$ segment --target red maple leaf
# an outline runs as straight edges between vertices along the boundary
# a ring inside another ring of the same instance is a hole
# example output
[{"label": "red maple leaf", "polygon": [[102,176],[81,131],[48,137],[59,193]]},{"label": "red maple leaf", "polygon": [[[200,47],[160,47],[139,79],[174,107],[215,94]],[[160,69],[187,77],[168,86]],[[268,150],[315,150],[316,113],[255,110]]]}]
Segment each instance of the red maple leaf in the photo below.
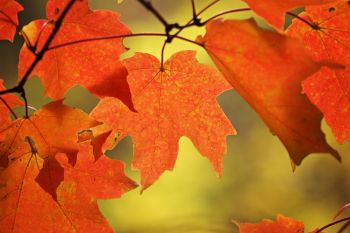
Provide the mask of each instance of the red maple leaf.
[{"label": "red maple leaf", "polygon": [[0,40],[4,40],[2,39],[8,40],[12,42],[17,28],[18,22],[18,12],[22,11],[23,7],[17,2],[13,0],[0,0]]},{"label": "red maple leaf", "polygon": [[28,119],[19,119],[0,132],[4,139],[0,141],[0,158],[7,157],[7,163],[0,164],[0,232],[4,233],[11,232],[36,232],[112,232],[107,223],[99,212],[96,203],[96,198],[104,198],[117,197],[136,185],[124,175],[122,163],[110,160],[103,156],[90,145],[95,143],[86,140],[82,143],[78,142],[78,133],[100,124],[91,119],[81,111],[64,106],[60,100],[44,107]]},{"label": "red maple leaf", "polygon": [[[119,17],[115,12],[104,10],[92,11],[89,9],[87,0],[76,1],[64,19],[62,24],[50,47],[43,58],[35,68],[31,75],[38,75],[44,84],[45,94],[54,99],[59,99],[63,97],[67,90],[76,85],[82,85],[92,93],[99,97],[112,96],[118,98],[124,102],[129,108],[133,110],[133,105],[131,100],[130,91],[126,80],[127,72],[119,60],[119,57],[125,50],[121,39],[105,39],[89,41],[85,41],[81,43],[75,43],[61,47],[59,45],[77,41],[95,38],[102,38],[112,36],[130,34],[129,29],[119,21]],[[59,16],[61,11],[66,7],[68,0],[50,0],[47,4],[47,14],[48,20],[35,20],[23,28],[34,48],[39,51],[47,40],[54,26],[53,22]],[[35,59],[35,55],[24,45],[21,51],[19,61],[19,77],[23,76]]]},{"label": "red maple leaf", "polygon": [[239,229],[239,233],[303,233],[304,231],[304,223],[284,216],[282,215],[278,215],[276,221],[268,220],[263,220],[259,223],[253,224],[255,223],[241,223],[235,222]]},{"label": "red maple leaf", "polygon": [[[258,223],[240,223],[236,221],[233,221],[237,226],[239,229],[239,233],[304,233],[304,223],[295,219],[283,216],[284,215],[279,214],[276,219],[276,221],[265,219]],[[314,232],[322,233],[317,228],[313,231],[309,233],[316,233]]]},{"label": "red maple leaf", "polygon": [[91,114],[94,118],[111,126],[114,130],[107,140],[106,148],[110,148],[128,134],[132,136],[134,144],[134,155],[133,166],[141,172],[141,183],[144,189],[152,184],[165,170],[172,170],[178,153],[178,141],[181,136],[188,136],[203,155],[209,159],[217,172],[221,174],[222,157],[226,150],[226,136],[235,132],[230,123],[216,102],[214,98],[224,91],[230,88],[222,76],[209,66],[200,64],[195,59],[195,51],[185,51],[174,54],[164,65],[164,70],[160,70],[161,65],[156,58],[148,54],[138,53],[133,57],[123,61],[129,73],[128,79],[137,113],[132,112],[127,109],[116,99],[108,98],[102,100]]},{"label": "red maple leaf", "polygon": [[341,0],[281,0],[263,0],[265,1],[257,0],[244,0],[251,8],[253,10],[259,15],[266,19],[269,24],[274,27],[278,30],[282,31],[284,27],[284,17],[287,11],[291,10],[295,8],[313,5],[317,5],[324,4],[330,2],[343,1]]},{"label": "red maple leaf", "polygon": [[303,90],[312,102],[320,109],[339,143],[350,139],[350,70],[348,66],[350,65],[350,39],[349,35],[350,27],[348,23],[348,19],[350,15],[350,7],[348,3],[343,1],[336,4],[329,4],[317,7],[307,7],[305,12],[299,15],[315,27],[312,27],[299,20],[293,20],[292,24],[287,31],[288,35],[299,38],[308,49],[315,60],[328,60],[342,64],[347,68],[343,69],[332,69],[325,67],[318,72],[307,79],[303,83]]},{"label": "red maple leaf", "polygon": [[311,153],[322,152],[329,153],[339,159],[339,154],[327,144],[320,128],[320,123],[322,115],[309,101],[306,96],[301,94],[301,81],[319,69],[322,65],[312,61],[302,44],[295,40],[274,32],[262,29],[257,26],[254,20],[246,20],[242,21],[230,20],[223,21],[218,20],[209,22],[205,37],[197,40],[202,43],[217,66],[237,92],[250,104],[266,123],[272,132],[278,136],[288,151],[293,163],[300,164],[303,158]]}]

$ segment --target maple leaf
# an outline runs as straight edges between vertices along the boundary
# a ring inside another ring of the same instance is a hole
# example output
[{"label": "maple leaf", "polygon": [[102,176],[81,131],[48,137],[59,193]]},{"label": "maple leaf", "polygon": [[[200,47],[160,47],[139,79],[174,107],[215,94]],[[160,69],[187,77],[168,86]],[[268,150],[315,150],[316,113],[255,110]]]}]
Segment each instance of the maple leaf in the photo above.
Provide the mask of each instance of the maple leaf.
[{"label": "maple leaf", "polygon": [[[136,187],[135,183],[126,177],[123,172],[124,167],[121,162],[111,160],[104,156],[99,157],[96,161],[92,151],[92,147],[87,143],[83,143],[80,147],[74,166],[70,164],[69,159],[65,154],[56,154],[55,159],[51,158],[50,166],[44,167],[46,161],[32,151],[28,151],[23,154],[17,154],[21,157],[13,158],[7,169],[1,172],[0,177],[0,230],[2,233],[45,232],[51,233],[58,232],[82,232],[86,233],[105,232],[114,232],[99,211],[96,201],[97,198],[115,198],[120,196],[125,192]],[[60,180],[59,186],[54,190],[57,197],[56,200],[49,194],[43,190],[36,180],[42,174],[41,180],[47,185],[52,185]],[[64,176],[63,180],[61,173],[64,169]]]},{"label": "maple leaf", "polygon": [[303,90],[314,105],[315,104],[323,114],[327,123],[331,128],[338,142],[342,142],[346,140],[350,140],[350,71],[349,67],[350,63],[350,49],[349,51],[350,39],[348,35],[350,27],[347,21],[350,15],[350,7],[348,2],[340,2],[336,4],[329,4],[318,7],[307,7],[305,12],[299,15],[316,27],[312,28],[299,20],[293,20],[292,25],[287,29],[287,34],[300,39],[310,52],[315,60],[328,60],[342,64],[347,68],[343,69],[331,69],[326,66],[303,82]]},{"label": "maple leaf", "polygon": [[263,1],[259,0],[244,0],[251,8],[254,11],[259,15],[265,19],[266,19],[269,24],[278,30],[282,31],[284,27],[284,18],[286,11],[294,9],[298,7],[302,7],[312,5],[317,5],[324,4],[328,2],[335,2],[340,0],[282,0],[284,1],[278,0],[267,0]]},{"label": "maple leaf", "polygon": [[255,110],[261,117],[273,133],[277,135],[288,151],[293,163],[299,165],[304,157],[311,153],[326,152],[331,154],[338,159],[340,158],[337,152],[328,145],[320,128],[321,114],[309,101],[306,96],[301,95],[301,81],[319,69],[321,65],[312,61],[302,45],[295,40],[274,32],[259,28],[253,19],[241,21],[232,20],[220,21],[222,20],[211,21],[207,26],[207,31],[204,38],[200,37],[196,40],[203,44],[212,59],[229,82],[234,88]]},{"label": "maple leaf", "polygon": [[77,136],[80,132],[100,124],[81,111],[64,106],[61,101],[56,101],[45,106],[29,119],[19,119],[6,129],[2,130],[0,134],[6,134],[5,139],[0,141],[0,156],[8,159],[6,164],[0,164],[0,232],[29,232],[113,232],[109,228],[107,223],[98,211],[96,198],[118,197],[124,192],[135,187],[135,183],[123,175],[123,167],[122,163],[108,159],[93,148],[94,143],[87,140],[79,144]]},{"label": "maple leaf", "polygon": [[[54,155],[59,152],[67,154],[68,158],[74,164],[76,155],[79,149],[79,144],[77,138],[77,134],[83,130],[91,128],[100,124],[100,123],[88,117],[87,114],[79,110],[73,109],[63,105],[61,100],[59,101],[53,102],[45,106],[28,119],[19,119],[13,122],[5,128],[2,129],[0,133],[0,161],[2,161],[0,167],[8,168],[9,158],[13,158],[14,154],[21,155],[35,149],[40,157],[46,161],[50,161],[50,158],[54,158]],[[97,157],[102,151],[97,151],[95,153]],[[46,166],[50,166],[50,163],[43,165]],[[48,187],[43,184],[44,189]],[[52,193],[52,190],[46,190]]]},{"label": "maple leaf", "polygon": [[263,220],[259,223],[253,224],[255,223],[243,223],[233,222],[238,226],[239,230],[239,233],[303,233],[304,231],[304,226],[303,222],[298,221],[288,217],[286,217],[282,215],[278,215],[276,219],[276,221],[268,220]]},{"label": "maple leaf", "polygon": [[[23,102],[14,95],[12,94],[6,94],[1,96],[0,97],[0,131],[3,127],[4,128],[11,122],[11,118],[9,116],[9,111],[10,113],[9,107],[12,108],[16,107],[17,106],[22,106],[23,104]],[[1,78],[0,81],[0,91],[1,91],[6,89],[3,84],[3,80]]]},{"label": "maple leaf", "polygon": [[2,40],[4,39],[13,42],[14,36],[15,35],[18,23],[18,15],[17,17],[18,12],[22,11],[23,7],[17,2],[13,0],[0,0],[0,39]]},{"label": "maple leaf", "polygon": [[[80,84],[99,97],[111,96],[118,98],[124,102],[130,109],[134,110],[131,99],[129,87],[126,80],[127,72],[119,60],[119,57],[125,50],[122,43],[122,39],[104,39],[75,43],[61,47],[60,45],[83,40],[88,40],[94,38],[102,38],[119,35],[130,34],[130,30],[119,21],[119,17],[115,12],[104,10],[90,11],[87,0],[81,1],[76,1],[64,19],[62,24],[58,32],[54,38],[49,49],[43,58],[34,69],[31,75],[38,75],[44,84],[45,94],[54,99],[59,99],[63,97],[67,90],[76,85]],[[50,0],[47,4],[47,14],[48,20],[35,20],[23,28],[29,39],[33,45],[37,44],[37,51],[41,49],[51,33],[54,26],[53,22],[60,14],[67,4],[68,0]],[[22,77],[34,60],[36,56],[24,45],[21,49],[19,61],[19,76]]]},{"label": "maple leaf", "polygon": [[137,113],[132,112],[127,109],[116,99],[108,98],[101,100],[97,107],[92,111],[91,116],[98,120],[112,127],[113,131],[107,140],[104,148],[110,148],[128,134],[133,138],[134,146],[134,154],[133,167],[141,171],[141,183],[144,189],[152,184],[165,170],[172,170],[177,156],[178,148],[178,141],[181,136],[188,136],[201,153],[210,160],[217,173],[221,173],[222,156],[226,150],[226,135],[235,134],[235,131],[215,100],[216,96],[230,88],[222,76],[209,66],[200,64],[196,61],[194,51],[184,51],[174,54],[164,65],[164,71],[160,70],[161,64],[153,55],[138,53],[133,57],[125,60],[124,63],[129,73],[128,79]]}]

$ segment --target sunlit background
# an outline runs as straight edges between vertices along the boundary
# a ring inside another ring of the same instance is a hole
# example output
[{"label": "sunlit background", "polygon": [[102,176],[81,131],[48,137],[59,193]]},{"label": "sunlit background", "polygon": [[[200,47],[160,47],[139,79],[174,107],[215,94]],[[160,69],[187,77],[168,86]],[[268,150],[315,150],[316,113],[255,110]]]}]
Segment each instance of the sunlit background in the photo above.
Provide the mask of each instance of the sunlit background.
[{"label": "sunlit background", "polygon": [[[265,218],[274,218],[280,213],[305,222],[306,232],[329,223],[339,208],[350,201],[350,182],[349,178],[350,164],[350,143],[338,146],[327,125],[323,123],[322,128],[326,132],[328,142],[339,151],[343,159],[341,164],[328,155],[322,154],[310,155],[293,174],[287,152],[277,138],[273,136],[254,111],[233,91],[228,91],[218,97],[218,101],[229,118],[238,131],[238,136],[227,137],[228,151],[224,160],[223,177],[217,178],[208,160],[199,154],[189,138],[182,137],[179,142],[180,146],[177,163],[173,172],[165,172],[157,182],[140,195],[140,189],[135,189],[118,199],[99,201],[101,210],[117,233],[156,233],[179,232],[183,233],[230,232],[237,232],[237,228],[232,224],[232,220],[255,222]],[[117,0],[92,0],[91,7],[95,9],[109,9],[119,12],[122,20],[135,32],[164,32],[161,24],[135,0],[126,0],[121,4],[117,4]],[[15,45],[0,40],[0,77],[4,78],[7,87],[11,87],[16,83],[18,54],[22,41],[17,36]],[[169,22],[185,23],[192,17],[191,0],[151,0]],[[163,38],[155,37],[127,38],[124,43],[130,50],[122,58],[129,57],[137,51],[147,52],[159,57]],[[127,174],[135,180],[140,182],[139,173],[130,169],[132,157],[132,138],[126,138],[112,151],[107,154],[113,158],[125,161]],[[80,87],[76,87],[67,93],[65,103],[69,105],[81,108],[88,112],[96,105],[98,100]],[[26,10],[20,14],[21,26],[32,20],[45,17],[45,0],[19,0]],[[51,100],[43,96],[42,86],[38,78],[29,80],[25,87],[31,107],[39,108]],[[192,44],[175,40],[171,45],[167,46],[165,53],[166,58],[176,51],[187,49],[196,50],[198,61],[213,64],[203,50]],[[200,17],[205,19],[221,11],[245,6],[241,1],[222,0]],[[188,28],[181,35],[191,39],[204,32],[204,28]],[[212,1],[196,0],[196,6],[198,11]],[[245,18],[254,16],[247,13],[224,16],[228,18]],[[261,19],[257,18],[261,26],[265,26]],[[329,232],[336,232],[336,228],[332,228]]]}]

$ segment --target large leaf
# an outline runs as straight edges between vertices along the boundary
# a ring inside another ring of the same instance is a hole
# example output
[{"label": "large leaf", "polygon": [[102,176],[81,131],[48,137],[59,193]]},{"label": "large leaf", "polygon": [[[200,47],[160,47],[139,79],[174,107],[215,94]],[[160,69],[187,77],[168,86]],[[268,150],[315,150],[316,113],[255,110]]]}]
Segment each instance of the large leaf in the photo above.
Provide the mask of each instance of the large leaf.
[{"label": "large leaf", "polygon": [[312,61],[302,44],[295,40],[274,32],[259,28],[253,20],[246,20],[242,21],[230,20],[225,21],[218,20],[208,23],[205,38],[198,38],[199,42],[203,44],[208,53],[225,77],[239,94],[252,106],[265,122],[273,133],[278,136],[288,151],[293,163],[300,164],[303,158],[311,153],[322,152],[329,153],[339,159],[339,154],[326,143],[324,135],[320,129],[320,123],[322,115],[309,101],[306,96],[301,94],[301,81],[318,70],[321,65]]},{"label": "large leaf", "polygon": [[189,137],[202,154],[210,160],[217,173],[221,174],[222,157],[226,150],[226,136],[235,132],[230,123],[216,102],[215,97],[224,91],[230,88],[222,76],[209,66],[200,64],[195,59],[195,54],[192,50],[175,53],[164,65],[164,70],[160,70],[160,63],[156,58],[148,54],[138,53],[133,57],[125,60],[125,64],[129,74],[128,79],[136,109],[138,113],[131,112],[122,105],[118,100],[111,98],[103,99],[92,113],[94,118],[105,123],[113,128],[113,132],[107,140],[106,148],[110,148],[128,134],[132,136],[134,144],[134,155],[133,166],[141,172],[141,184],[145,188],[152,184],[165,170],[172,170],[177,156],[179,138],[184,135]]}]

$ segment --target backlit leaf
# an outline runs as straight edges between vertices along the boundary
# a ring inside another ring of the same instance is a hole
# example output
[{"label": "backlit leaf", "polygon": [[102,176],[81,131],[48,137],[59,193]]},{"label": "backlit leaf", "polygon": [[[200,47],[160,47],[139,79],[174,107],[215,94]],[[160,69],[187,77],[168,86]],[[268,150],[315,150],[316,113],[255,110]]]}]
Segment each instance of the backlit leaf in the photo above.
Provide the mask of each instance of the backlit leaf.
[{"label": "backlit leaf", "polygon": [[286,217],[282,215],[278,215],[276,221],[268,220],[263,220],[259,223],[236,223],[239,229],[239,233],[304,233],[304,226],[303,222],[298,221],[291,218]]},{"label": "backlit leaf", "polygon": [[160,71],[160,63],[156,58],[148,54],[138,53],[133,57],[125,60],[125,64],[129,74],[128,79],[137,113],[131,112],[116,99],[108,98],[103,99],[93,111],[92,116],[96,119],[105,123],[113,128],[112,133],[107,140],[106,148],[110,148],[128,134],[132,136],[134,145],[134,154],[133,167],[141,171],[141,183],[144,189],[152,184],[165,170],[172,170],[178,153],[178,141],[181,136],[188,136],[201,153],[210,160],[217,173],[221,174],[222,157],[226,150],[226,136],[235,133],[235,131],[215,100],[216,96],[230,88],[222,76],[209,66],[200,64],[195,59],[195,51],[184,51],[174,54],[164,65],[164,70]]},{"label": "backlit leaf", "polygon": [[17,16],[18,12],[22,11],[23,7],[16,1],[12,0],[0,0],[0,40],[4,40],[2,39],[8,40],[12,42],[17,28],[18,22],[18,18]]},{"label": "backlit leaf", "polygon": [[282,31],[284,27],[284,19],[286,11],[292,10],[296,8],[301,7],[312,5],[317,5],[324,4],[328,2],[335,2],[341,0],[263,0],[265,1],[257,0],[244,0],[251,8],[253,10],[259,15],[266,19],[269,24],[274,27],[278,30]]},{"label": "backlit leaf", "polygon": [[60,100],[46,106],[28,119],[19,119],[0,133],[6,135],[5,139],[0,141],[0,155],[7,158],[7,163],[0,164],[0,232],[3,233],[30,232],[113,232],[97,208],[96,199],[118,197],[123,193],[135,187],[135,183],[124,176],[122,163],[110,160],[95,151],[93,147],[94,143],[88,140],[78,144],[78,134],[83,130],[94,126],[100,123],[90,119],[84,112],[63,106]]},{"label": "backlit leaf", "polygon": [[320,129],[321,114],[309,101],[306,96],[301,94],[301,82],[320,68],[321,64],[313,62],[302,45],[295,40],[274,32],[260,29],[253,20],[236,21],[232,20],[223,21],[218,20],[210,22],[207,26],[207,32],[204,37],[197,40],[202,43],[217,66],[237,92],[250,104],[261,117],[273,133],[277,135],[288,151],[293,163],[299,165],[304,157],[311,153],[329,153],[339,159],[339,154],[326,143],[324,135]]},{"label": "backlit leaf", "polygon": [[[119,57],[125,50],[121,39],[106,39],[89,41],[85,41],[81,43],[74,43],[60,48],[59,45],[77,41],[95,38],[101,38],[131,33],[129,29],[119,21],[119,17],[115,12],[104,10],[90,11],[87,0],[81,1],[76,1],[64,20],[50,47],[53,48],[46,52],[44,57],[35,68],[31,75],[38,75],[44,84],[45,94],[54,99],[58,99],[63,98],[64,94],[72,87],[79,84],[85,87],[92,93],[99,97],[112,96],[120,99],[131,109],[133,109],[129,88],[126,80],[127,72],[119,60]],[[33,45],[38,41],[37,50],[40,50],[52,31],[54,24],[50,22],[58,17],[67,4],[68,0],[50,0],[47,4],[47,14],[48,20],[35,20],[23,28]],[[24,45],[20,53],[19,70],[19,76],[22,77],[32,63],[36,56]]]},{"label": "backlit leaf", "polygon": [[336,4],[330,4],[319,7],[308,7],[304,13],[299,15],[318,27],[312,28],[306,24],[299,20],[295,19],[287,31],[288,35],[299,38],[309,50],[315,60],[329,60],[344,65],[346,69],[332,69],[325,67],[315,74],[303,81],[303,90],[307,95],[313,104],[317,106],[323,114],[326,121],[332,129],[335,136],[338,142],[342,142],[346,140],[350,140],[350,70],[350,39],[349,35],[350,31],[350,26],[347,22],[350,15],[350,5],[346,2],[340,2]]}]

